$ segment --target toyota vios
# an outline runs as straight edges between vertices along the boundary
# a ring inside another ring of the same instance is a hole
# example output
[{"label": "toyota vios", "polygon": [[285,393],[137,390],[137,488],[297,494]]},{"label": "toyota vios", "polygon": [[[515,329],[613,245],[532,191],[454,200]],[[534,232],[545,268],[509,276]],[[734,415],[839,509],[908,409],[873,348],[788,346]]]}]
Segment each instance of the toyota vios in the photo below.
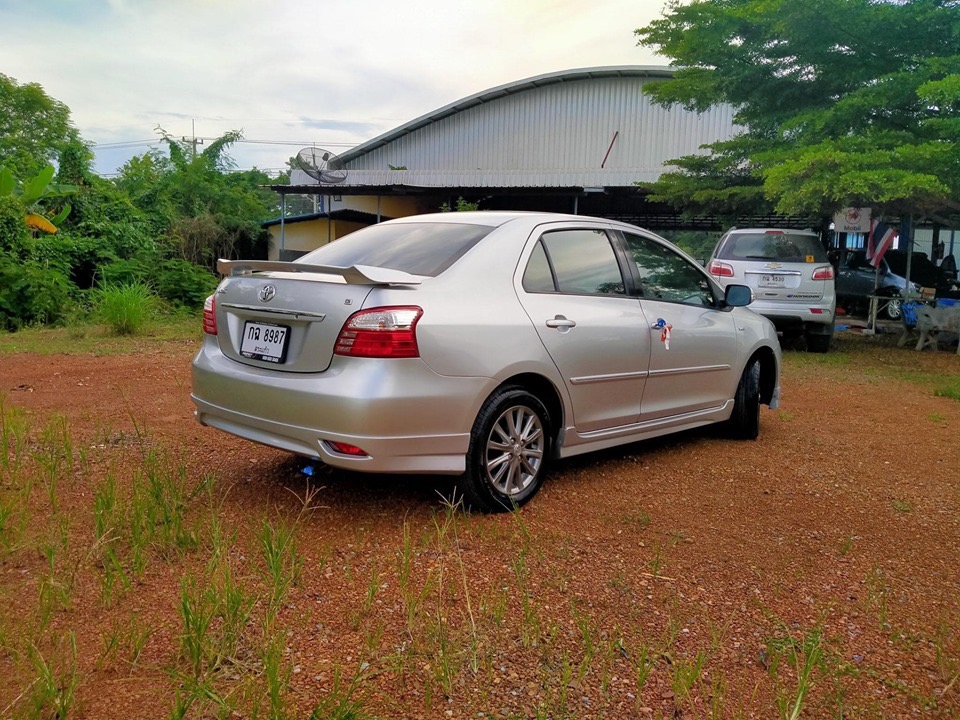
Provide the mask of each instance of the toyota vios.
[{"label": "toyota vios", "polygon": [[223,280],[204,306],[204,341],[193,363],[193,398],[199,423],[338,467],[363,472],[459,475],[458,485],[470,506],[483,511],[509,510],[529,500],[540,489],[552,460],[714,423],[724,423],[731,436],[750,439],[758,436],[761,403],[774,408],[778,402],[781,353],[773,324],[748,308],[752,291],[741,285],[719,286],[697,263],[666,240],[634,226],[595,218],[540,213],[466,212],[409,217],[371,226],[330,243],[294,261],[219,261]]}]

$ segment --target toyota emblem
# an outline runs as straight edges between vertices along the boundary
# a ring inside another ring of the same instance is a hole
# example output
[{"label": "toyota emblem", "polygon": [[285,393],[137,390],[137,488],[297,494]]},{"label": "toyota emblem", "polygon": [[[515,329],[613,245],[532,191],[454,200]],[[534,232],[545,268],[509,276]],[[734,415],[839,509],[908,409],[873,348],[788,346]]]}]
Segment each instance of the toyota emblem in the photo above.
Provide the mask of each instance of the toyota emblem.
[{"label": "toyota emblem", "polygon": [[275,286],[269,284],[262,287],[259,291],[259,299],[263,302],[268,302],[274,298],[276,294],[276,290]]}]

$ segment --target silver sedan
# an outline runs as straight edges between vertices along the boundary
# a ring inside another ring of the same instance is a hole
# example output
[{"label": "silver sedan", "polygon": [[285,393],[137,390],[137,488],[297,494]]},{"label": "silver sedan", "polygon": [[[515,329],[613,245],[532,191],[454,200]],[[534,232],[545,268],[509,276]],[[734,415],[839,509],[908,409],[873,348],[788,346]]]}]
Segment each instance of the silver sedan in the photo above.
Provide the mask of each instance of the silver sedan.
[{"label": "silver sedan", "polygon": [[542,213],[470,212],[407,217],[362,229],[293,261],[219,261],[224,279],[204,307],[204,341],[193,363],[193,398],[199,423],[341,468],[364,472],[454,474],[467,503],[482,511],[510,510],[529,500],[541,486],[553,460],[715,423],[723,423],[732,437],[752,439],[758,436],[760,405],[778,403],[781,353],[773,324],[745,307],[753,297],[746,286],[721,287],[695,262],[666,240],[637,227],[604,219]]}]

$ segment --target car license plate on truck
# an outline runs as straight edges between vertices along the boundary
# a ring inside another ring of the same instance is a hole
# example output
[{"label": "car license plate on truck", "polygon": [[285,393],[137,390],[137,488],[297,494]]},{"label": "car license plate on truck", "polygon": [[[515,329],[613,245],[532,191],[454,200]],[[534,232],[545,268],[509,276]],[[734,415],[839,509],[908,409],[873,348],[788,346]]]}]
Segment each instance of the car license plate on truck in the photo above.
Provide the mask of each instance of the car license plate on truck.
[{"label": "car license plate on truck", "polygon": [[781,288],[786,288],[786,277],[783,275],[765,274],[760,277],[759,287]]},{"label": "car license plate on truck", "polygon": [[284,362],[287,350],[289,327],[273,324],[254,322],[245,322],[240,351],[241,355],[252,359],[279,364]]}]

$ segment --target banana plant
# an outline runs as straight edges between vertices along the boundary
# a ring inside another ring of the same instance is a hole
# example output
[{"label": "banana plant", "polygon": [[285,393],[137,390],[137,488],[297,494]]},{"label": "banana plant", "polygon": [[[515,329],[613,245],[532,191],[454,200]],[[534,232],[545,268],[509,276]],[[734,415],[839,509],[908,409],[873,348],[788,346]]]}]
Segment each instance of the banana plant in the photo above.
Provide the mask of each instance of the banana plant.
[{"label": "banana plant", "polygon": [[49,164],[35,176],[21,184],[17,180],[10,169],[0,165],[0,197],[13,196],[18,200],[25,210],[24,222],[29,228],[49,233],[57,233],[57,226],[70,214],[71,206],[67,203],[60,212],[53,216],[44,215],[41,204],[44,202],[67,196],[76,192],[78,188],[74,185],[52,183],[56,168]]}]

